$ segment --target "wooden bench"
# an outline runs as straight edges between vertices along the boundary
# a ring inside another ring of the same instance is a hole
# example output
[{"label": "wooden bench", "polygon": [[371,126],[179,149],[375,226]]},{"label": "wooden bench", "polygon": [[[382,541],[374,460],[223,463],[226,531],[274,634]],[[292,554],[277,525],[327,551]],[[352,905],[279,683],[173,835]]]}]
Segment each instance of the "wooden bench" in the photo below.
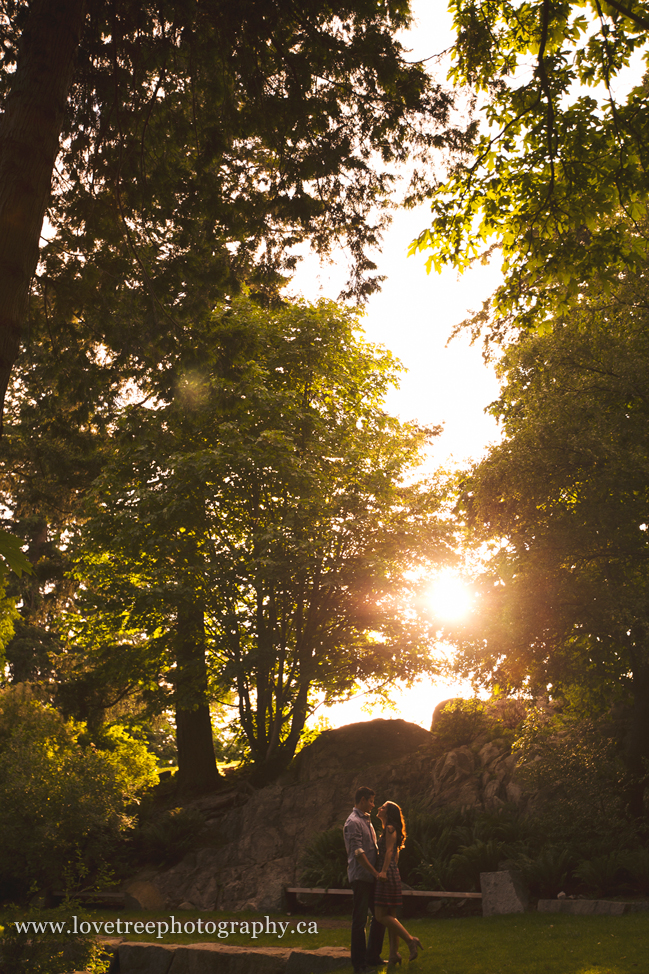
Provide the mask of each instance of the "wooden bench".
[{"label": "wooden bench", "polygon": [[[298,909],[299,905],[297,899],[297,895],[334,895],[353,896],[353,890],[349,889],[284,887],[285,904],[288,911],[292,912]],[[482,899],[482,894],[474,892],[460,892],[417,890],[403,888],[402,897],[415,897],[457,899]]]}]

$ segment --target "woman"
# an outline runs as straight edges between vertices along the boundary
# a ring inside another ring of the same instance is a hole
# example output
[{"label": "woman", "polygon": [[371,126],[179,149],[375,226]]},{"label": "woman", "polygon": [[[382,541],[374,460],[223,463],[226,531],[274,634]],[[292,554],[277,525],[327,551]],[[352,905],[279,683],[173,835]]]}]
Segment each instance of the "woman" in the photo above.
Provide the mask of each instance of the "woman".
[{"label": "woman", "polygon": [[396,803],[387,801],[376,811],[384,829],[378,842],[379,854],[377,865],[374,901],[376,919],[388,929],[390,948],[389,964],[400,964],[402,959],[397,949],[400,937],[409,944],[409,960],[415,960],[419,950],[423,949],[419,939],[410,935],[403,925],[396,919],[395,911],[402,904],[401,882],[398,866],[399,851],[403,847],[406,837],[405,825],[401,809]]}]

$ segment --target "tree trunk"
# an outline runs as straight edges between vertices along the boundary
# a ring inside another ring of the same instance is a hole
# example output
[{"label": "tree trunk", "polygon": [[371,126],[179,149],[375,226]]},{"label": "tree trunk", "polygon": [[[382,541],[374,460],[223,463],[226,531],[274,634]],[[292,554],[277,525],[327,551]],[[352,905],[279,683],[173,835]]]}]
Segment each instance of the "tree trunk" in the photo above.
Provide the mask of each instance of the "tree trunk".
[{"label": "tree trunk", "polygon": [[632,688],[633,696],[633,705],[626,742],[626,759],[630,777],[627,787],[627,796],[628,810],[633,817],[640,819],[644,814],[644,800],[649,774],[649,665],[642,663],[634,667]]},{"label": "tree trunk", "polygon": [[84,0],[33,0],[21,40],[13,83],[4,105],[4,112],[0,120],[0,435],[5,396],[13,364],[18,353],[22,320],[25,314],[30,284],[37,265],[41,229],[51,187],[51,180],[84,17]]},{"label": "tree trunk", "polygon": [[207,669],[205,655],[204,611],[198,599],[195,603],[182,605],[179,609],[177,623],[176,716],[176,733],[178,756],[178,771],[177,782],[178,790],[184,793],[204,792],[217,787],[221,780],[216,764],[213,742],[211,721],[207,691]]},{"label": "tree trunk", "polygon": [[298,692],[289,734],[280,745],[279,741],[265,756],[262,760],[257,761],[251,778],[254,784],[259,785],[267,784],[279,776],[283,771],[287,769],[293,758],[307,719],[308,693],[310,681],[302,677]]}]

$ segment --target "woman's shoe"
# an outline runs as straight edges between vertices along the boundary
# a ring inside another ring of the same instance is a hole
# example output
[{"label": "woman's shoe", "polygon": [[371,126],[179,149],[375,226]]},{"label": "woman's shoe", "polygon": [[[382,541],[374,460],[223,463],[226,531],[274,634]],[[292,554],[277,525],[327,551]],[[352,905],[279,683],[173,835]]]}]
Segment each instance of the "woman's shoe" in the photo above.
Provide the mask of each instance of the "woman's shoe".
[{"label": "woman's shoe", "polygon": [[418,955],[418,951],[424,949],[419,939],[414,936],[410,942],[409,949],[410,947],[409,961],[412,961],[416,959]]},{"label": "woman's shoe", "polygon": [[388,961],[388,965],[399,965],[402,963],[402,959],[401,954],[397,952],[393,955],[389,956]]}]

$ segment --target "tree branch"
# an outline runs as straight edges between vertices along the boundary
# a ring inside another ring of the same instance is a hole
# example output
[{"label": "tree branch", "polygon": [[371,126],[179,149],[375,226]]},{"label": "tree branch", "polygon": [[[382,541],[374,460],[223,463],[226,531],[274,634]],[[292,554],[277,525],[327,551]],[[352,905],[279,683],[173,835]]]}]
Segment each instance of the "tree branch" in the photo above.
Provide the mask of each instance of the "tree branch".
[{"label": "tree branch", "polygon": [[649,19],[633,12],[629,8],[618,2],[618,0],[605,0],[605,5],[611,7],[623,16],[629,19],[637,26],[649,31]]}]

